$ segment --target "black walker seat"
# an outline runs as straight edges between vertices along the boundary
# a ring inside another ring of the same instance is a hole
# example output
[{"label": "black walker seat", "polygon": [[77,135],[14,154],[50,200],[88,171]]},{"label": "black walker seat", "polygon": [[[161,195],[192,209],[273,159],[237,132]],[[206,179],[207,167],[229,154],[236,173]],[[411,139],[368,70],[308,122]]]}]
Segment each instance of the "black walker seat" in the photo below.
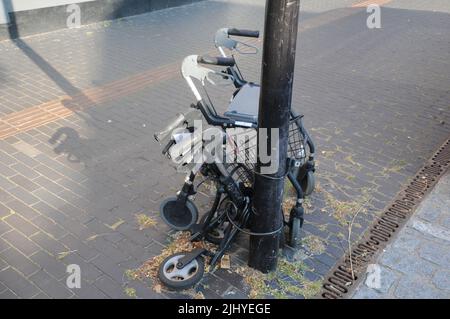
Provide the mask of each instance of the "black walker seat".
[{"label": "black walker seat", "polygon": [[237,121],[249,122],[257,124],[258,118],[259,101],[260,91],[260,86],[252,83],[246,83],[238,90],[234,97],[229,104],[228,109],[224,114],[225,116]]}]

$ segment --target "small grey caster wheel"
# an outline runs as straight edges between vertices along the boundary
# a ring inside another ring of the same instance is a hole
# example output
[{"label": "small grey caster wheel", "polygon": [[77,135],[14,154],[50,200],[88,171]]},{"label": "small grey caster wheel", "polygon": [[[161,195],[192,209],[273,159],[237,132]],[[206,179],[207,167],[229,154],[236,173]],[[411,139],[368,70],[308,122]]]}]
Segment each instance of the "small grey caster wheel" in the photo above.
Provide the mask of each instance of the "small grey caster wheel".
[{"label": "small grey caster wheel", "polygon": [[184,267],[180,269],[177,268],[178,261],[185,256],[185,253],[176,253],[166,258],[161,264],[158,272],[158,276],[161,282],[167,287],[175,290],[179,290],[191,288],[201,280],[203,276],[205,267],[203,259],[200,255],[197,257]]},{"label": "small grey caster wheel", "polygon": [[290,226],[289,230],[288,245],[294,248],[297,248],[300,239],[300,235],[301,221],[299,218],[294,218],[292,219],[292,223]]}]

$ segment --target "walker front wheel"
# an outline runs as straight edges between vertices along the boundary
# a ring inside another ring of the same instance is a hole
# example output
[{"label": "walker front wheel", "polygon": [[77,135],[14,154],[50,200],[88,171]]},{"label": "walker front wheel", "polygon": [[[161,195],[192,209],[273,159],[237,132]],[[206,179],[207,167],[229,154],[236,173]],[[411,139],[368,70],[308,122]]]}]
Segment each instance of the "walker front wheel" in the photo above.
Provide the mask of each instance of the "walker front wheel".
[{"label": "walker front wheel", "polygon": [[177,268],[177,265],[181,259],[185,256],[185,253],[176,253],[166,258],[161,264],[158,272],[158,276],[162,283],[168,287],[177,290],[186,289],[191,287],[198,283],[202,279],[204,272],[204,267],[205,267],[203,259],[201,256],[196,257],[196,258],[182,268],[181,269]]},{"label": "walker front wheel", "polygon": [[298,244],[300,237],[301,220],[298,218],[293,218],[289,230],[289,234],[288,241],[289,239],[288,245],[294,248],[295,248],[299,245]]},{"label": "walker front wheel", "polygon": [[184,231],[189,229],[193,225],[197,222],[198,216],[198,211],[195,205],[191,200],[187,199],[184,205],[179,202],[176,197],[172,197],[163,201],[160,206],[160,214],[165,223],[175,230]]}]

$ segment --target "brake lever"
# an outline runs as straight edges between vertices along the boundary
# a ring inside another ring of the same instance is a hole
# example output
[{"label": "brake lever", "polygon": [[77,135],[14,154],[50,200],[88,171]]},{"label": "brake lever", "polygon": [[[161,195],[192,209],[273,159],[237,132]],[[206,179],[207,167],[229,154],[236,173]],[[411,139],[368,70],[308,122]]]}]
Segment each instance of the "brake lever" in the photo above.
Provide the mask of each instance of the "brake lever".
[{"label": "brake lever", "polygon": [[[235,47],[235,50],[240,54],[245,55],[256,54],[260,51],[259,50],[257,47],[244,42],[235,40],[237,43]],[[254,50],[248,51],[244,51],[240,49],[239,48],[240,45],[245,47],[253,49]]]}]

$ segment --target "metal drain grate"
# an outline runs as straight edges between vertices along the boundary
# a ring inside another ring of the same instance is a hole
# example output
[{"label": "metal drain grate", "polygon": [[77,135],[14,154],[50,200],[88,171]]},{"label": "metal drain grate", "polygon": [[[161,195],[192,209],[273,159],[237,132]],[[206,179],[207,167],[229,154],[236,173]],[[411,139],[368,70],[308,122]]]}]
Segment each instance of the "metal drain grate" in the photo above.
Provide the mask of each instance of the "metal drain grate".
[{"label": "metal drain grate", "polygon": [[[394,200],[387,207],[383,213],[366,232],[363,237],[351,250],[351,256],[347,253],[339,263],[332,269],[331,274],[325,281],[323,285],[320,297],[326,299],[336,299],[346,297],[352,290],[358,282],[360,275],[364,273],[369,263],[387,244],[393,236],[406,222],[410,215],[416,207],[450,165],[450,138],[439,149],[435,154],[420,170],[408,185],[403,190],[399,192]],[[352,275],[352,266],[353,266],[354,279]]]}]

